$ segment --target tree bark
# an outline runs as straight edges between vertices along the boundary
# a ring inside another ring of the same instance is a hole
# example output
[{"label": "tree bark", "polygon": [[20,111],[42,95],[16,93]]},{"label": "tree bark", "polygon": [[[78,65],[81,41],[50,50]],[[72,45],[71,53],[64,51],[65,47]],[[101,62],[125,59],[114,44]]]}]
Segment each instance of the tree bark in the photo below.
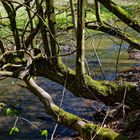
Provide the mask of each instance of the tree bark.
[{"label": "tree bark", "polygon": [[81,85],[82,84],[86,83],[84,81],[84,77],[86,73],[85,66],[85,12],[86,0],[78,0],[78,4],[77,7],[78,11],[76,12],[78,12],[77,19],[77,45],[76,60],[76,68],[77,84],[78,89]]},{"label": "tree bark", "polygon": [[[39,21],[41,30],[41,34],[43,42],[44,51],[47,57],[50,57],[51,55],[51,51],[49,46],[47,32],[45,24],[44,26],[45,20],[45,14],[43,13],[43,9],[41,4],[43,3],[38,3],[41,1],[36,1],[37,8],[38,10],[38,14],[40,15],[41,19],[39,17]],[[43,19],[44,22],[42,22]]]},{"label": "tree bark", "polygon": [[76,16],[75,10],[73,2],[73,0],[70,0],[70,5],[71,11],[72,21],[74,29],[75,35],[77,34],[77,29]]},{"label": "tree bark", "polygon": [[[30,25],[29,23],[30,27],[30,32],[34,31],[35,25],[34,19],[32,14],[30,10],[31,9],[30,2],[31,1],[25,0],[25,3],[27,6],[26,10],[28,14],[28,16],[29,20],[28,18]],[[33,37],[30,43],[32,49],[36,48],[36,44],[35,40],[36,40],[34,35],[34,39]]]},{"label": "tree bark", "polygon": [[100,24],[102,24],[101,18],[100,15],[100,2],[99,4],[97,0],[93,0],[95,1],[95,10],[97,22]]}]

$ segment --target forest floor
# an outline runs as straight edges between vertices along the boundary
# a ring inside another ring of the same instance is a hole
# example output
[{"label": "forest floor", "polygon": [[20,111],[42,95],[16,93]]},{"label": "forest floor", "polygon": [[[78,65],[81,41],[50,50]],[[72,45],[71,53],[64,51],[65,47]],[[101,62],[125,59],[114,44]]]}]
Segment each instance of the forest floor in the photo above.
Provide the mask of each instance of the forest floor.
[{"label": "forest floor", "polygon": [[[123,128],[124,134],[128,136],[128,138],[130,138],[132,140],[140,140],[140,109],[138,110],[129,110],[128,113],[127,112],[125,116],[127,116],[123,118],[125,119],[119,119],[119,123],[118,127],[121,123],[122,122],[123,122],[123,126],[122,124]],[[123,72],[119,75],[123,80],[131,82],[136,82],[139,86],[140,80],[140,66],[136,67],[132,67],[132,68],[127,70]],[[118,128],[120,128],[119,126]]]},{"label": "forest floor", "polygon": [[[131,109],[128,107],[124,105],[118,104],[117,106],[111,109],[108,113],[108,117],[106,122],[104,126],[112,129],[123,134],[128,137],[129,140],[140,140],[140,109],[137,110]],[[124,81],[133,82],[139,84],[140,80],[140,67],[133,67],[129,69],[128,69],[125,71],[121,72],[119,76],[118,75],[118,79]]]}]

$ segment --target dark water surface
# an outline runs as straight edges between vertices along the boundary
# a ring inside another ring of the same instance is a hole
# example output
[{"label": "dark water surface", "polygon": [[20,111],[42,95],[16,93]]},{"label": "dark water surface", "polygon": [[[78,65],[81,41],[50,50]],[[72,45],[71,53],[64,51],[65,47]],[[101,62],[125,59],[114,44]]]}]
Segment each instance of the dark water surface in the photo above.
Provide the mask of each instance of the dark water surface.
[{"label": "dark water surface", "polygon": [[[50,116],[46,114],[43,106],[40,102],[38,98],[31,93],[26,89],[21,88],[15,83],[19,82],[14,79],[8,79],[1,82],[0,87],[0,102],[6,103],[10,108],[14,108],[20,111],[19,116],[27,119],[37,127],[40,129],[47,129],[49,134],[48,138],[49,140],[56,124]],[[14,125],[16,118],[13,116],[5,116],[1,114],[0,117],[0,140],[44,140],[45,138],[40,136],[40,131],[35,128],[31,125],[25,121],[19,119],[16,126],[21,130],[17,135],[9,136],[8,134],[10,130]],[[62,107],[64,109],[79,116],[94,122],[93,114],[97,111],[95,110],[105,107],[105,106],[96,102],[90,100],[86,100],[81,98],[75,97],[73,94],[66,90],[64,96]],[[115,79],[116,75],[116,64],[117,52],[119,47],[111,44],[113,43],[105,39],[104,39],[103,44],[99,44],[103,47],[98,47],[97,51],[100,59],[105,76],[105,79],[110,80]],[[37,79],[39,85],[44,88],[47,92],[51,94],[56,104],[59,105],[63,91],[63,87],[49,80],[42,78]],[[86,56],[89,66],[91,75],[96,79],[102,79],[101,69],[100,68],[94,53],[91,47],[90,41],[87,41],[87,46],[86,51],[88,52]],[[119,65],[118,70],[125,69],[139,63],[139,60],[129,60],[129,57],[127,53],[127,44],[124,44],[120,56]],[[63,139],[72,139],[72,134],[74,131],[69,129],[64,126],[60,125],[56,130],[55,137],[56,140]],[[65,63],[70,65],[70,67],[75,68],[74,55],[72,56],[67,56],[67,58],[64,58]],[[96,42],[98,43],[98,39]]]},{"label": "dark water surface", "polygon": [[[5,102],[11,108],[15,108],[20,111],[19,117],[22,117],[27,119],[30,121],[40,129],[47,129],[49,134],[49,139],[55,127],[55,123],[53,120],[50,116],[46,114],[43,106],[39,101],[36,96],[33,95],[25,89],[21,89],[17,87],[15,87],[15,91],[12,92],[10,89],[10,84],[9,87],[2,87],[5,88],[2,92],[5,94],[0,93],[0,102]],[[13,126],[16,119],[15,117],[1,115],[0,118],[0,140],[26,140],[24,139],[31,140],[42,140],[46,138],[40,137],[40,132],[31,125],[25,121],[21,119],[18,120],[17,126],[20,130],[19,134],[14,135],[12,136],[8,136],[8,134],[10,130]],[[82,117],[91,121],[94,121],[94,119],[91,115],[96,112],[93,106],[96,105],[97,108],[101,108],[101,104],[98,104],[95,102],[76,97],[72,94],[70,92],[66,91],[64,95],[64,99],[63,101],[62,108],[81,117]],[[54,100],[56,104],[60,105],[60,102],[63,90],[63,87],[49,80],[44,79],[39,77],[38,81],[40,82],[38,82],[46,91],[50,93]],[[69,129],[64,126],[60,125],[57,129],[55,135],[56,139],[64,139],[64,137],[69,137],[72,135],[73,131]]]}]

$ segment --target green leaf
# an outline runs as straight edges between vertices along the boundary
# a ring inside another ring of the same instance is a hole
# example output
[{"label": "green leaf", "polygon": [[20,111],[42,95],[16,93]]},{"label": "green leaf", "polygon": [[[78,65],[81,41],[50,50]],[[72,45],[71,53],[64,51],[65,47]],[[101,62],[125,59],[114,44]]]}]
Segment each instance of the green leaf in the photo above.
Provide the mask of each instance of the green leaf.
[{"label": "green leaf", "polygon": [[13,129],[12,127],[9,133],[9,135],[11,135],[19,132],[19,129],[17,127],[13,127]]},{"label": "green leaf", "polygon": [[5,109],[4,113],[7,115],[17,115],[19,112],[17,110],[9,108]]},{"label": "green leaf", "polygon": [[3,108],[7,106],[5,105],[7,104],[0,102],[0,107],[4,107]]},{"label": "green leaf", "polygon": [[46,130],[42,130],[41,132],[41,136],[45,136],[48,137],[48,131]]},{"label": "green leaf", "polygon": [[9,108],[6,109],[6,114],[8,115],[12,114],[12,110]]},{"label": "green leaf", "polygon": [[1,102],[0,105],[0,111],[6,107],[6,104]]}]

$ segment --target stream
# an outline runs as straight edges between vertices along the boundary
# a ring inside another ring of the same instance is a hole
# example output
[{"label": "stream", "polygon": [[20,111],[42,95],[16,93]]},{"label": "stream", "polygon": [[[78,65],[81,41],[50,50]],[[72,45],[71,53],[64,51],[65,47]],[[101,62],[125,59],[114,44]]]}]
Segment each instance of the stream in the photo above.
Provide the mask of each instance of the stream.
[{"label": "stream", "polygon": [[[16,84],[20,81],[13,79],[9,79],[11,78],[1,81],[0,88],[0,102],[6,103],[8,107],[16,109],[20,112],[18,115],[19,119],[16,125],[20,130],[20,132],[16,134],[10,136],[9,133],[10,130],[14,125],[16,117],[7,115],[7,116],[0,114],[0,140],[45,140],[45,138],[40,135],[40,131],[23,119],[23,118],[28,120],[32,123],[38,128],[43,130],[45,128],[48,132],[48,138],[49,140],[56,124],[50,116],[46,114],[43,106],[40,102],[38,98],[31,93],[27,89],[21,88]],[[98,56],[100,59],[102,69],[106,80],[114,80],[116,77],[116,60],[118,53],[119,46],[114,45],[114,44],[110,39],[102,38],[101,43],[99,38],[97,38],[95,44],[97,51]],[[66,90],[64,96],[62,107],[64,109],[79,116],[94,122],[93,114],[98,110],[105,107],[103,104],[93,101],[76,97],[73,94]],[[92,47],[90,39],[86,41],[86,59],[90,69],[90,73],[94,79],[103,79],[100,67]],[[49,93],[50,93],[53,99],[57,105],[59,105],[62,97],[61,98],[64,88],[58,84],[47,79],[40,77],[37,79],[37,83],[42,87]],[[128,44],[124,43],[121,50],[119,61],[118,70],[124,70],[130,67],[137,65],[139,61],[137,60],[130,60],[127,52]],[[71,140],[73,136],[74,132],[73,130],[69,129],[62,125],[59,125],[56,130],[54,137],[54,139],[61,140]],[[75,61],[74,63],[75,54],[71,55],[73,56],[68,56],[63,58],[64,62],[74,69],[75,67]]]}]

